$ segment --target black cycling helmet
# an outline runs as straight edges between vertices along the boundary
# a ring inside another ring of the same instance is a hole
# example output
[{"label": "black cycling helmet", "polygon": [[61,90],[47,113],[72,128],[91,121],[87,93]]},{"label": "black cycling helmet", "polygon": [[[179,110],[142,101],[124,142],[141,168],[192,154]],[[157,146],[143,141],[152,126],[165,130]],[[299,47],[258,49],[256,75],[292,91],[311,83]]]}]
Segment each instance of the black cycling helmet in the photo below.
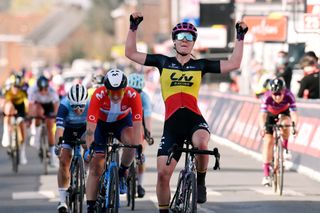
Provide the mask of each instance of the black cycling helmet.
[{"label": "black cycling helmet", "polygon": [[95,74],[93,77],[92,82],[93,80],[93,84],[102,85],[104,84],[104,75],[100,74],[95,75],[97,74]]},{"label": "black cycling helmet", "polygon": [[22,76],[18,74],[15,74],[10,77],[11,79],[12,77],[11,81],[12,79],[13,86],[17,87],[19,88],[23,86],[23,81]]},{"label": "black cycling helmet", "polygon": [[109,90],[117,90],[125,88],[127,85],[127,78],[124,73],[124,72],[119,69],[115,68],[108,71],[104,78],[104,83],[105,87]]},{"label": "black cycling helmet", "polygon": [[49,82],[47,78],[43,76],[40,76],[37,80],[37,86],[39,90],[40,88],[40,90],[44,88],[48,88],[49,86]]},{"label": "black cycling helmet", "polygon": [[273,93],[281,92],[284,88],[285,90],[285,83],[282,79],[276,78],[270,81],[270,88]]}]

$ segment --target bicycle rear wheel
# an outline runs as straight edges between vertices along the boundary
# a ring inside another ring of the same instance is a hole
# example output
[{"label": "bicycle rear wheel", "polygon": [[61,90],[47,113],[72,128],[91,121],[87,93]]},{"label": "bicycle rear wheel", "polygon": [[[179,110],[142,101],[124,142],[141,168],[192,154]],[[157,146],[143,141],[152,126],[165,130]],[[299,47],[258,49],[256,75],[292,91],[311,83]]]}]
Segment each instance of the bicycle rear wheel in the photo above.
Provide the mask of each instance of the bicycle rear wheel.
[{"label": "bicycle rear wheel", "polygon": [[118,213],[119,203],[119,179],[118,170],[116,166],[113,166],[110,172],[110,182],[108,194],[108,202],[106,210],[107,213]]},{"label": "bicycle rear wheel", "polygon": [[171,211],[176,213],[183,212],[183,204],[181,196],[182,196],[183,192],[183,183],[182,178],[183,178],[182,174],[182,170],[179,175],[176,191],[172,199],[169,207]]},{"label": "bicycle rear wheel", "polygon": [[105,213],[106,211],[106,205],[105,201],[106,197],[106,193],[105,178],[105,174],[104,172],[100,178],[98,188],[98,192],[96,204],[97,209],[97,213]]},{"label": "bicycle rear wheel", "polygon": [[84,167],[82,159],[78,158],[77,159],[75,162],[75,167],[73,173],[72,175],[71,173],[71,185],[72,191],[71,208],[71,212],[76,213],[82,213],[83,209],[84,189]]},{"label": "bicycle rear wheel", "polygon": [[131,210],[133,210],[135,209],[135,205],[136,187],[136,171],[135,162],[131,162],[133,163],[130,165],[128,177],[127,182],[127,187],[128,185],[127,192],[127,206],[130,206],[131,204]]},{"label": "bicycle rear wheel", "polygon": [[184,206],[183,212],[186,213],[193,213],[197,212],[197,191],[196,178],[194,173],[190,173],[186,178],[183,189],[184,189]]}]

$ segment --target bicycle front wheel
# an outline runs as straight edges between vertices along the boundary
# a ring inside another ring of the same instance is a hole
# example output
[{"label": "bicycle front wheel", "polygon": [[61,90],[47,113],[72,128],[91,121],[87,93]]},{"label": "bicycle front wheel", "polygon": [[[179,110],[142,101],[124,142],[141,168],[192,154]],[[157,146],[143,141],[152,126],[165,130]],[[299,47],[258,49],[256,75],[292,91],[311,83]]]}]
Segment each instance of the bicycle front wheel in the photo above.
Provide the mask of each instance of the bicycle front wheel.
[{"label": "bicycle front wheel", "polygon": [[17,173],[18,171],[19,164],[20,158],[19,160],[20,154],[19,145],[17,129],[15,129],[11,136],[11,148],[10,146],[11,152],[12,166],[12,168],[13,172]]},{"label": "bicycle front wheel", "polygon": [[42,131],[40,141],[40,155],[41,155],[40,157],[42,161],[44,172],[45,175],[49,174],[48,173],[48,145],[46,139],[46,135],[43,131],[42,129]]},{"label": "bicycle front wheel", "polygon": [[197,212],[197,191],[196,178],[194,173],[191,173],[186,177],[184,189],[184,208],[183,212],[186,213],[193,213]]},{"label": "bicycle front wheel", "polygon": [[77,158],[77,159],[75,162],[75,168],[73,172],[73,174],[71,174],[71,180],[72,196],[73,194],[72,199],[71,212],[76,213],[82,213],[83,211],[84,188],[85,181],[84,178],[84,167],[83,162],[81,158]]},{"label": "bicycle front wheel", "polygon": [[130,165],[129,172],[127,182],[127,187],[128,185],[127,192],[127,206],[130,206],[131,204],[131,210],[133,210],[135,209],[135,205],[136,187],[136,171],[135,162],[132,162],[131,167]]},{"label": "bicycle front wheel", "polygon": [[116,166],[113,166],[110,173],[110,183],[108,193],[107,209],[107,213],[118,213],[119,203],[119,179],[118,170]]},{"label": "bicycle front wheel", "polygon": [[279,150],[278,159],[279,157],[278,164],[279,162],[278,169],[278,178],[277,176],[278,182],[278,192],[281,197],[283,193],[284,177],[284,165],[283,152],[283,148],[281,143],[279,143],[278,146],[278,152]]},{"label": "bicycle front wheel", "polygon": [[178,180],[176,191],[171,201],[170,206],[170,210],[173,212],[178,212],[176,213],[182,212],[183,208],[182,197],[181,197],[183,194],[183,178],[182,173],[181,171]]}]

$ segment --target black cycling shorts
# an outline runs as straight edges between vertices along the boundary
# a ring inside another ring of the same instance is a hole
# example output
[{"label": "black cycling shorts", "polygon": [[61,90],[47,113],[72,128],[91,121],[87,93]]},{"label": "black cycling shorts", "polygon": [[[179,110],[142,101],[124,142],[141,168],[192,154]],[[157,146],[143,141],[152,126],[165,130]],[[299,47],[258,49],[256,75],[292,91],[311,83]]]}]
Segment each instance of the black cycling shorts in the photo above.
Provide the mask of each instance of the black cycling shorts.
[{"label": "black cycling shorts", "polygon": [[[73,141],[77,139],[81,139],[81,138],[84,134],[86,131],[86,125],[81,126],[83,127],[77,128],[72,128],[66,127],[64,130],[63,135],[63,139],[65,139],[67,141]],[[73,146],[74,145],[67,142],[63,144],[62,147],[67,148],[72,148]]]},{"label": "black cycling shorts", "polygon": [[[169,155],[168,151],[174,144],[178,144],[179,147],[182,147],[185,139],[191,141],[192,136],[195,131],[199,129],[205,129],[210,133],[208,125],[202,115],[199,115],[186,108],[181,108],[175,112],[169,119],[165,121],[164,125],[163,134],[159,146],[157,156],[167,156]],[[180,153],[176,153],[173,157],[178,162],[181,156],[181,151]]]},{"label": "black cycling shorts", "polygon": [[23,119],[26,115],[25,103],[24,102],[20,104],[13,104],[15,109],[17,110],[17,117],[23,117]]},{"label": "black cycling shorts", "polygon": [[272,125],[277,123],[279,115],[284,115],[290,117],[290,111],[288,108],[286,111],[279,113],[281,114],[275,115],[269,112],[267,113],[266,124],[267,128],[266,126],[266,134],[273,134],[273,130],[272,126],[268,126],[268,125]]},{"label": "black cycling shorts", "polygon": [[44,115],[50,117],[50,116],[54,116],[54,105],[51,101],[50,103],[40,103],[40,104],[44,110]]}]

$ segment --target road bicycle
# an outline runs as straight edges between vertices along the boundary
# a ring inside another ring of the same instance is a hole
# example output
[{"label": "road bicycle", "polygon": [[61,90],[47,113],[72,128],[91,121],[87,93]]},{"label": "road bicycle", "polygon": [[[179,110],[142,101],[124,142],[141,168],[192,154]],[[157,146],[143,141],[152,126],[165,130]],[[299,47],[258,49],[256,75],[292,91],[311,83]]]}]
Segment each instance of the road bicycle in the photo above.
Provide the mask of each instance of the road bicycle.
[{"label": "road bicycle", "polygon": [[85,144],[86,142],[79,139],[71,140],[64,140],[61,136],[59,139],[59,145],[66,143],[72,145],[73,147],[73,155],[70,167],[70,185],[67,191],[68,196],[66,200],[70,213],[82,213],[83,211],[83,207],[85,188],[85,173],[84,162],[82,156],[81,149],[81,145]]},{"label": "road bicycle", "polygon": [[7,152],[7,153],[11,159],[12,163],[12,170],[14,173],[18,173],[19,166],[20,162],[20,147],[19,130],[19,126],[20,122],[23,122],[23,118],[22,117],[18,117],[15,115],[3,115],[8,117],[8,119],[11,119],[11,130],[9,136],[9,146]]},{"label": "road bicycle", "polygon": [[102,174],[99,179],[97,200],[96,201],[96,208],[98,213],[117,213],[120,206],[119,180],[118,169],[119,171],[119,149],[124,148],[134,148],[138,150],[139,155],[141,155],[142,149],[142,145],[126,145],[118,143],[114,138],[113,134],[109,134],[107,138],[107,143],[103,145],[94,143],[90,146],[90,160],[93,155],[93,147],[102,147],[105,151],[105,159],[104,170]]},{"label": "road bicycle", "polygon": [[220,169],[220,154],[217,148],[215,148],[212,150],[200,150],[192,145],[191,141],[185,140],[183,144],[185,148],[177,146],[177,144],[173,145],[171,149],[169,149],[169,155],[166,164],[169,165],[175,153],[180,152],[185,152],[185,163],[184,168],[180,171],[176,190],[172,199],[169,207],[172,212],[179,213],[193,213],[197,212],[197,185],[196,176],[195,155],[204,154],[211,155],[215,156],[215,164],[213,168],[215,170]]},{"label": "road bicycle", "polygon": [[281,128],[288,128],[293,127],[293,134],[296,135],[294,125],[284,125],[277,123],[273,124],[267,125],[272,127],[274,131],[274,143],[272,159],[270,166],[270,178],[272,181],[272,185],[274,192],[279,194],[281,197],[283,193],[284,181],[284,169],[285,171],[284,164],[284,158],[283,154],[284,150],[283,145],[283,141],[281,135]]}]

